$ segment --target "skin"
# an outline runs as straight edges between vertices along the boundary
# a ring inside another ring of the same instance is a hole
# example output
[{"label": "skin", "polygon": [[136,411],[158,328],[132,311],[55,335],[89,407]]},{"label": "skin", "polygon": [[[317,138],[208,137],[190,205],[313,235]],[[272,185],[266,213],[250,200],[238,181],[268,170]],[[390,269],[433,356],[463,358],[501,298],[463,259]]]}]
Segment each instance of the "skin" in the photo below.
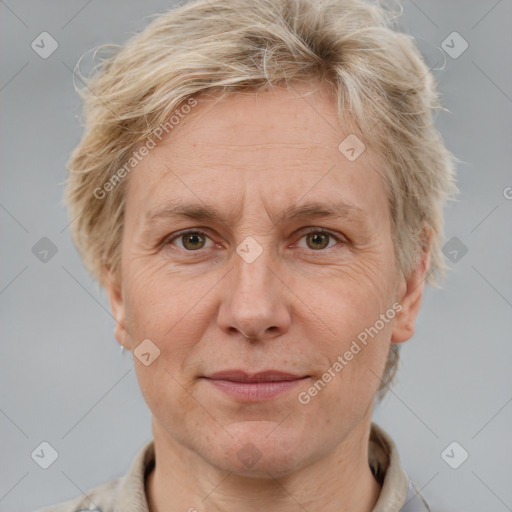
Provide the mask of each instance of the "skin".
[{"label": "skin", "polygon": [[[412,336],[422,294],[428,251],[413,275],[406,278],[397,271],[391,233],[390,212],[377,157],[368,148],[352,163],[337,148],[351,131],[338,126],[335,98],[322,86],[311,85],[308,89],[280,87],[272,91],[231,95],[217,102],[204,96],[192,112],[134,169],[128,180],[120,275],[105,270],[105,284],[117,323],[115,335],[121,345],[132,351],[148,337],[161,353],[148,367],[133,357],[138,381],[152,414],[157,466],[145,481],[150,511],[184,510],[297,511],[338,511],[371,512],[381,491],[368,466],[368,442],[373,404],[391,343],[401,343]],[[290,391],[267,400],[245,404],[225,394],[202,377],[217,371],[237,368],[252,372],[273,369],[310,376]],[[298,393],[311,387],[364,329],[371,326],[397,301],[403,308],[308,404],[299,403]],[[217,208],[223,219],[161,218],[152,224],[145,219],[172,200]],[[332,200],[348,203],[352,209],[339,217],[279,218],[288,207]],[[235,251],[249,235],[255,239],[263,252],[250,264]],[[236,455],[249,442],[262,454],[257,463],[248,468]],[[188,229],[204,233],[193,239],[175,234]],[[334,236],[317,234],[321,228]]]}]

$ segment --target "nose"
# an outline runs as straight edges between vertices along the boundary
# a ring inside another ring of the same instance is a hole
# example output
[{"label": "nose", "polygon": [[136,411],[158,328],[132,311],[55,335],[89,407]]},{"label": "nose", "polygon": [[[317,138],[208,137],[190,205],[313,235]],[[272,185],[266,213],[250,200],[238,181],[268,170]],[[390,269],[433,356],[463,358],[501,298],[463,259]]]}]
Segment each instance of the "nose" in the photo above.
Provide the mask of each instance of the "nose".
[{"label": "nose", "polygon": [[290,309],[290,293],[278,269],[276,263],[270,256],[270,249],[264,249],[257,259],[251,262],[236,254],[234,258],[234,268],[226,277],[223,284],[224,288],[217,321],[220,328],[229,335],[237,333],[254,342],[278,337],[288,331],[291,322]]}]

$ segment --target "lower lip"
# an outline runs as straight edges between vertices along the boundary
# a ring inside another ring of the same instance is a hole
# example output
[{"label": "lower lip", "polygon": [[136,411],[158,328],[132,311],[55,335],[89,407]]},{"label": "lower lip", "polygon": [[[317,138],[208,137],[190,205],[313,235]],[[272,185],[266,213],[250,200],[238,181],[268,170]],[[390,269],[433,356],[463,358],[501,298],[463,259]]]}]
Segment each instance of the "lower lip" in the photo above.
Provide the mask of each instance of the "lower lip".
[{"label": "lower lip", "polygon": [[244,401],[254,402],[272,398],[288,391],[295,387],[309,377],[305,377],[300,379],[285,381],[259,382],[235,382],[226,380],[206,379],[208,381],[220,390],[227,394]]}]

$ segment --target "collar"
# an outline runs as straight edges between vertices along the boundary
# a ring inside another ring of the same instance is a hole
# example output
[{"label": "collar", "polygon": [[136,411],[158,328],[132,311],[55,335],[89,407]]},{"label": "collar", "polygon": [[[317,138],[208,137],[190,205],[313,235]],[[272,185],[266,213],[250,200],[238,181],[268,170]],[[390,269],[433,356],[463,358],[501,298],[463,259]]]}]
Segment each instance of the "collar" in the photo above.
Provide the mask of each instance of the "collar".
[{"label": "collar", "polygon": [[370,432],[368,454],[370,467],[375,477],[382,486],[380,495],[372,512],[430,512],[428,505],[415,486],[409,479],[402,467],[397,447],[390,436],[376,423],[372,422]]},{"label": "collar", "polygon": [[[378,500],[372,512],[430,512],[429,507],[415,486],[409,480],[401,465],[397,448],[390,436],[380,427],[372,421],[370,431],[368,455],[369,463],[373,473],[382,486]],[[114,512],[149,512],[144,485],[147,474],[152,470],[155,464],[154,440],[145,445],[137,454],[129,470],[119,483],[113,505]]]}]

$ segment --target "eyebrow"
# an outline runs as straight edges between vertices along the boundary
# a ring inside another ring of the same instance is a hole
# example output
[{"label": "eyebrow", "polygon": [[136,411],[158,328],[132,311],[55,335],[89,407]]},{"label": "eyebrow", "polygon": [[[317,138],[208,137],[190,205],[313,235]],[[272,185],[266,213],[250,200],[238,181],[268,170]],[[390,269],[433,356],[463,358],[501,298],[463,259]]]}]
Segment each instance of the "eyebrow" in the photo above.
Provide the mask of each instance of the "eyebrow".
[{"label": "eyebrow", "polygon": [[[342,201],[324,201],[320,202],[316,201],[301,205],[292,205],[279,215],[275,215],[274,225],[289,220],[297,220],[315,218],[330,218],[335,219],[340,218],[357,221],[362,221],[366,219],[367,215],[362,209],[352,204]],[[165,205],[163,208],[151,209],[145,217],[144,225],[148,226],[161,219],[183,218],[200,221],[212,221],[225,224],[229,221],[219,210],[212,206],[204,204],[193,204],[177,202]],[[235,218],[239,217],[238,213],[232,212],[229,218]]]}]

